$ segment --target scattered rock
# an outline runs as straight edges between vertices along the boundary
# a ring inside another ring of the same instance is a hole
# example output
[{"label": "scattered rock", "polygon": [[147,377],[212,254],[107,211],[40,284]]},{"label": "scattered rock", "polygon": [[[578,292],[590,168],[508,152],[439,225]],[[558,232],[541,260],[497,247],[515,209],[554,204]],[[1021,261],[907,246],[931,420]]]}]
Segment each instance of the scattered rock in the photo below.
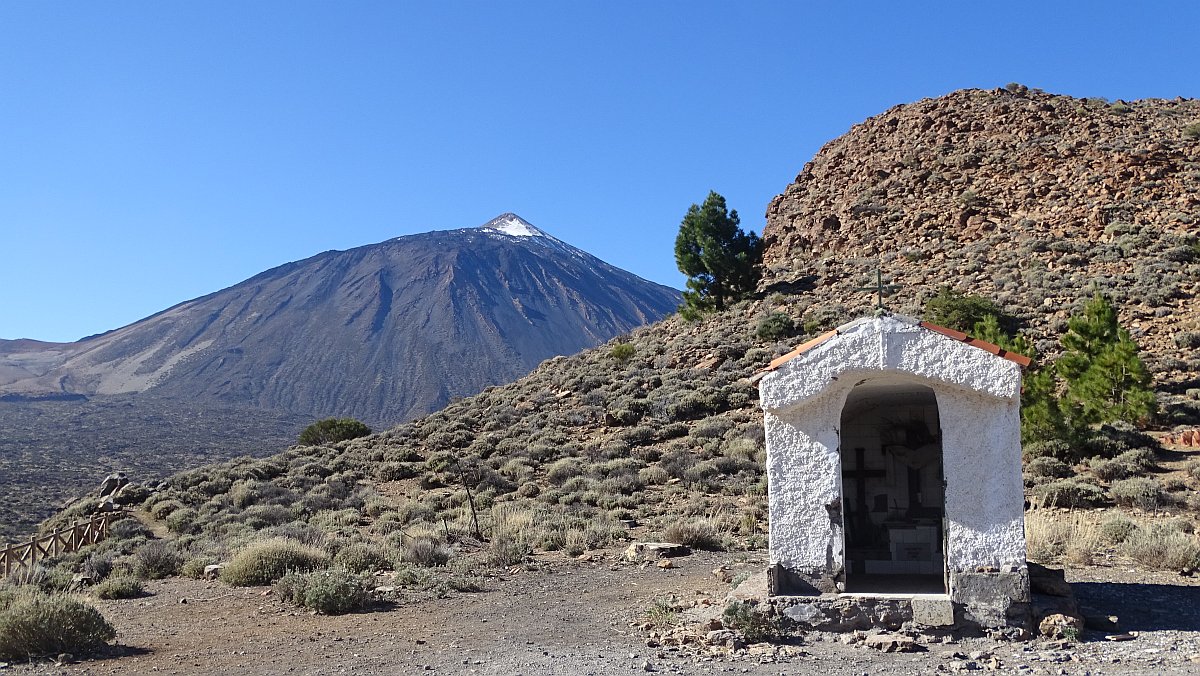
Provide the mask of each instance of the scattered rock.
[{"label": "scattered rock", "polygon": [[709,631],[704,640],[710,645],[717,645],[730,647],[735,649],[740,647],[741,639],[737,633],[731,630],[725,629]]},{"label": "scattered rock", "polygon": [[864,644],[868,647],[885,652],[912,652],[916,650],[916,643],[913,638],[899,634],[885,633],[879,633],[866,636]]},{"label": "scattered rock", "polygon": [[1044,617],[1039,624],[1039,630],[1042,636],[1054,639],[1076,639],[1085,626],[1082,618],[1058,613]]},{"label": "scattered rock", "polygon": [[225,563],[206,565],[203,571],[203,575],[204,579],[210,579],[208,580],[218,579],[222,570],[226,567]]}]

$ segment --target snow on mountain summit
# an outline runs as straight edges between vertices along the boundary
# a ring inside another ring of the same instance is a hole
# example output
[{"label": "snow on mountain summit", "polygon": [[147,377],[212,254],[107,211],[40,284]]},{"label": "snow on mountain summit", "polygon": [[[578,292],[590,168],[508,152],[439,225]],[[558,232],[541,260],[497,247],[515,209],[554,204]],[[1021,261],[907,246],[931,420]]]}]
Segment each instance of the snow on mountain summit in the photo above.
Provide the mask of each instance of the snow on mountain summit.
[{"label": "snow on mountain summit", "polygon": [[514,213],[504,213],[478,228],[483,231],[497,232],[516,237],[549,237],[548,235]]}]

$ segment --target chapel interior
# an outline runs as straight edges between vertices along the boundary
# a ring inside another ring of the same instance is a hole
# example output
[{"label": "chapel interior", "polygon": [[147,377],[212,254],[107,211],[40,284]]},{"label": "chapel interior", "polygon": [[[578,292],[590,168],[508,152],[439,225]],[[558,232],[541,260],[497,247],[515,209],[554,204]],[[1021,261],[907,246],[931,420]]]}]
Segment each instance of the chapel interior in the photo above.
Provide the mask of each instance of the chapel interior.
[{"label": "chapel interior", "polygon": [[842,411],[841,446],[847,592],[894,593],[945,593],[944,525],[945,513],[941,430],[936,398],[932,389],[899,379],[884,377],[862,381],[850,393]]}]

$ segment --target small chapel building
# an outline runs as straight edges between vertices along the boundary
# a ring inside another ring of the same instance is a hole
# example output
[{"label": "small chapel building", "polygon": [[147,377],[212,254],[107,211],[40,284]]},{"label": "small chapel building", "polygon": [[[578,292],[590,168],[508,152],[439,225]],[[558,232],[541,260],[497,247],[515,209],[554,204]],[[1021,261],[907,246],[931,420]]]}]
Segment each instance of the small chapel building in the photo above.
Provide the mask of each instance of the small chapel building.
[{"label": "small chapel building", "polygon": [[1029,624],[1029,584],[1026,560],[1019,412],[1022,372],[1029,359],[952,330],[898,315],[885,314],[853,321],[802,345],[772,362],[758,383],[765,420],[770,521],[768,591],[775,597],[870,598],[915,599],[916,623],[997,628]]}]

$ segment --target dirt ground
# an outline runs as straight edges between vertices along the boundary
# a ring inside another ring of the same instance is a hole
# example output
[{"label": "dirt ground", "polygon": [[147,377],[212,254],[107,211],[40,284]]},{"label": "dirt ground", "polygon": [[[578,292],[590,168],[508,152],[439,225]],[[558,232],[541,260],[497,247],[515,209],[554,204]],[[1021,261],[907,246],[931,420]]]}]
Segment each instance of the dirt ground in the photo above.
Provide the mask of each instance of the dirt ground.
[{"label": "dirt ground", "polygon": [[729,584],[717,581],[711,570],[725,564],[734,573],[762,569],[765,554],[699,553],[675,560],[674,570],[617,563],[615,550],[599,561],[583,562],[548,554],[538,558],[538,569],[490,578],[485,592],[403,602],[341,617],[317,616],[281,602],[263,588],[231,588],[215,582],[174,579],[149,583],[147,596],[134,600],[97,602],[120,634],[109,654],[88,659],[13,664],[0,671],[16,674],[523,674],[609,674],[658,673],[820,674],[824,675],[962,673],[973,671],[1026,674],[1200,674],[1200,581],[1176,575],[1102,567],[1071,571],[1069,576],[1086,611],[1120,616],[1120,631],[1137,634],[1131,641],[1111,642],[1101,633],[1087,631],[1079,644],[1057,644],[1042,640],[1014,644],[976,637],[948,643],[922,641],[922,652],[889,655],[830,636],[808,634],[790,648],[792,656],[744,654],[716,658],[647,647],[647,633],[635,626],[658,599],[674,596],[687,601],[711,598],[715,609],[722,607]]}]

